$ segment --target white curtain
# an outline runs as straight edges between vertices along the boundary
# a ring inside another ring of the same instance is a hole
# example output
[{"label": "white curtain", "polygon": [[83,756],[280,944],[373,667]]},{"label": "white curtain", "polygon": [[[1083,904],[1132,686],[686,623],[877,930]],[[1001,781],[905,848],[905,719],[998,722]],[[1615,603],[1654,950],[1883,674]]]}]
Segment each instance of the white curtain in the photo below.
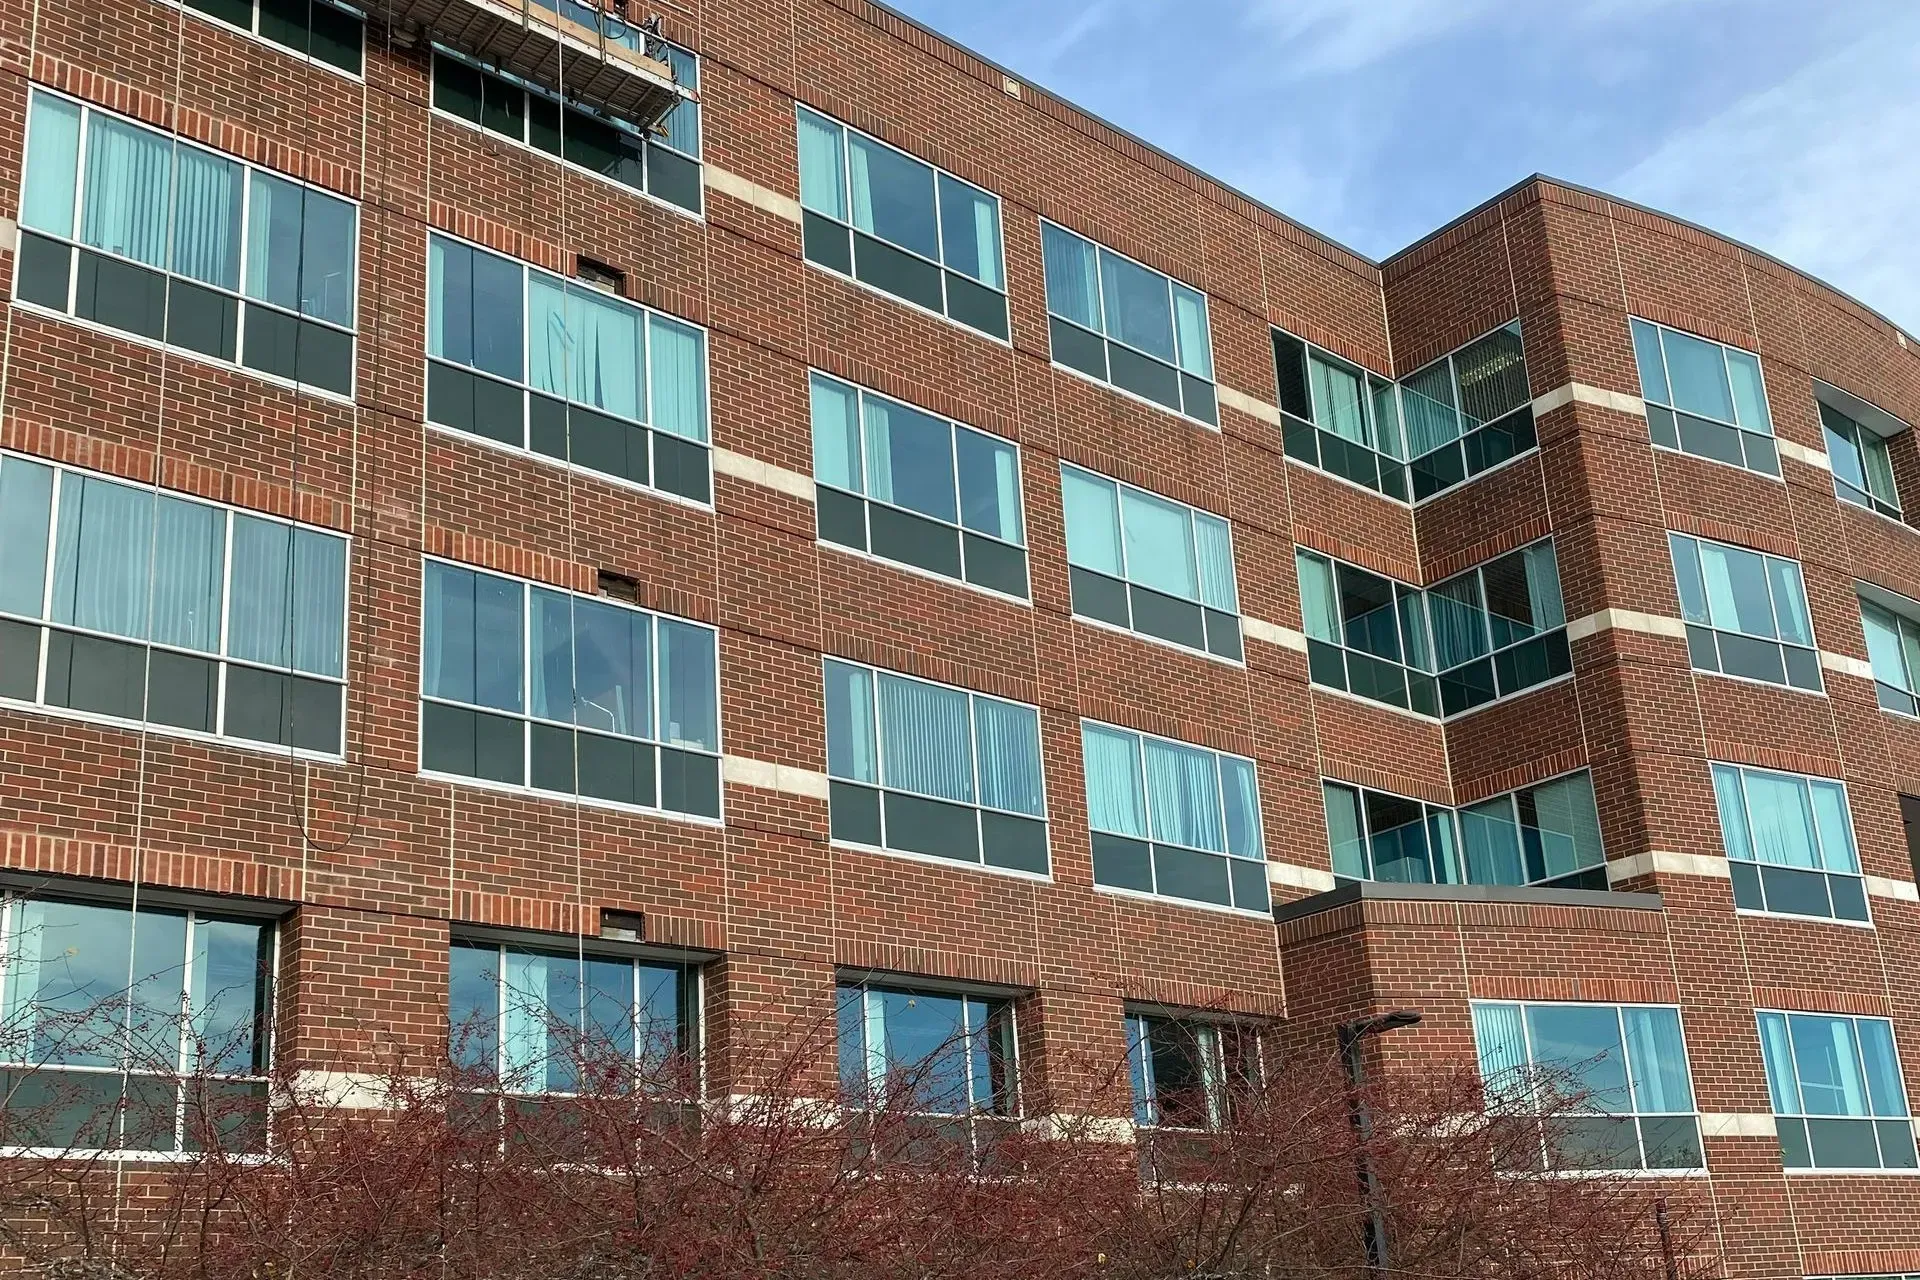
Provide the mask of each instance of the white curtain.
[{"label": "white curtain", "polygon": [[1342,638],[1331,562],[1302,551],[1296,551],[1296,567],[1300,590],[1303,627],[1309,637],[1331,644],[1341,644]]},{"label": "white curtain", "polygon": [[875,396],[863,394],[860,398],[866,468],[866,493],[869,497],[890,503],[894,502],[893,473],[892,463],[893,455],[890,402]]},{"label": "white curtain", "polygon": [[1491,1104],[1509,1106],[1524,1105],[1529,1095],[1527,1084],[1529,1069],[1522,1010],[1519,1004],[1476,1002],[1470,1006],[1481,1077]]},{"label": "white curtain", "polygon": [[1144,756],[1153,838],[1158,841],[1217,852],[1225,851],[1216,754],[1202,749],[1151,739],[1144,741]]},{"label": "white curtain", "polygon": [[866,669],[828,660],[824,665],[828,739],[829,776],[873,784],[878,782],[874,735],[872,674]]},{"label": "white curtain", "polygon": [[1785,1014],[1774,1012],[1760,1012],[1757,1017],[1772,1105],[1776,1115],[1793,1115],[1802,1113]]},{"label": "white curtain", "polygon": [[1039,816],[1043,811],[1043,787],[1037,712],[1033,708],[975,695],[973,702],[981,803],[999,809]]},{"label": "white curtain", "polygon": [[1876,681],[1898,690],[1910,690],[1911,686],[1902,652],[1898,623],[1892,615],[1872,605],[1862,603],[1863,626]]},{"label": "white curtain", "polygon": [[613,300],[600,298],[590,290],[568,287],[567,318],[572,335],[577,378],[571,389],[573,399],[612,415],[635,421],[645,421],[647,408],[641,374],[646,364],[642,314]]},{"label": "white curtain", "polygon": [[719,751],[716,635],[707,629],[662,618],[658,620],[658,635],[661,737],[667,744]]},{"label": "white curtain", "polygon": [[1634,1110],[1638,1113],[1686,1113],[1695,1110],[1678,1012],[1673,1008],[1626,1006],[1622,1010],[1634,1097]]},{"label": "white curtain", "polygon": [[1199,600],[1191,509],[1130,488],[1120,493],[1125,536],[1127,580],[1187,600]]},{"label": "white curtain", "polygon": [[1518,826],[1511,798],[1503,797],[1462,809],[1458,816],[1465,846],[1469,883],[1494,885],[1525,885],[1528,881]]},{"label": "white curtain", "polygon": [[802,202],[805,208],[842,222],[848,222],[844,149],[844,132],[840,126],[801,107],[798,113],[798,142]]},{"label": "white curtain", "polygon": [[1754,856],[1759,861],[1775,865],[1816,870],[1819,865],[1815,844],[1812,806],[1804,780],[1790,775],[1748,770],[1744,779]]},{"label": "white curtain", "polygon": [[1240,856],[1263,857],[1263,843],[1255,767],[1251,761],[1221,755],[1220,764],[1226,822],[1226,847],[1228,852]]},{"label": "white curtain", "polygon": [[62,472],[54,568],[53,621],[135,639],[147,638],[150,600],[149,584],[155,493],[76,474]]},{"label": "white curtain", "polygon": [[1401,401],[1409,455],[1416,459],[1454,440],[1461,434],[1460,422],[1454,407],[1451,371],[1445,360],[1436,365],[1407,379],[1402,385]]},{"label": "white curtain", "polygon": [[648,338],[651,344],[651,383],[652,425],[659,430],[702,444],[708,440],[706,392],[708,375],[704,333],[655,314],[649,319]]},{"label": "white curtain", "polygon": [[1148,837],[1140,758],[1140,738],[1133,733],[1084,723],[1082,727],[1083,762],[1089,811],[1089,823],[1092,830],[1144,839]]},{"label": "white curtain", "polygon": [[1115,483],[1071,467],[1062,466],[1062,490],[1069,558],[1071,564],[1118,578],[1123,575],[1118,502]]},{"label": "white curtain", "polygon": [[[240,164],[183,144],[176,149],[174,205],[174,243],[173,270],[183,276],[226,289],[239,289],[239,248],[244,170]],[[299,221],[296,213],[294,243],[297,254]],[[295,188],[296,210],[299,190]]]},{"label": "white curtain", "polygon": [[1557,561],[1554,544],[1547,541],[1527,548],[1524,554],[1525,572],[1530,602],[1533,610],[1533,623],[1535,631],[1549,631],[1565,624],[1564,610],[1557,570]]},{"label": "white curtain", "polygon": [[1369,446],[1374,443],[1367,430],[1365,399],[1361,376],[1357,371],[1333,364],[1314,352],[1309,359],[1309,372],[1318,426],[1346,440]]},{"label": "white curtain", "polygon": [[173,144],[163,136],[95,112],[90,118],[81,239],[88,244],[164,270],[167,265],[167,241]]},{"label": "white curtain", "polygon": [[55,473],[52,468],[15,457],[0,458],[0,547],[6,550],[0,557],[0,612],[38,619],[43,615],[52,491]]},{"label": "white curtain", "polygon": [[228,614],[228,654],[241,660],[323,676],[342,676],[346,554],[346,541],[328,534],[236,514],[232,533],[233,557]]},{"label": "white curtain", "polygon": [[815,373],[810,380],[811,414],[814,450],[815,479],[820,483],[854,493],[863,493],[859,417],[859,395],[853,387]]},{"label": "white curtain", "polygon": [[1846,792],[1838,784],[1820,781],[1809,782],[1821,850],[1821,865],[1829,872],[1857,874],[1860,870],[1846,800]]},{"label": "white curtain", "polygon": [[1488,618],[1482,604],[1481,580],[1478,572],[1469,572],[1428,592],[1427,599],[1438,668],[1447,670],[1482,656],[1489,651]]},{"label": "white curtain", "polygon": [[29,164],[20,216],[23,225],[65,238],[73,235],[76,189],[76,172],[81,115],[80,106],[36,92],[32,95],[28,131]]},{"label": "white curtain", "polygon": [[1210,381],[1213,377],[1207,304],[1205,296],[1176,282],[1172,286],[1179,366],[1188,373]]},{"label": "white curtain", "polygon": [[1749,861],[1756,860],[1748,823],[1740,770],[1731,766],[1716,764],[1711,768],[1716,797],[1717,812],[1721,828],[1724,852],[1729,859]]},{"label": "white curtain", "polygon": [[878,678],[879,721],[881,726],[882,780],[887,787],[969,804],[975,798],[968,702],[965,692],[882,673]]},{"label": "white curtain", "polygon": [[851,220],[854,226],[871,234],[875,229],[871,189],[872,183],[869,145],[855,135],[849,138],[847,147],[849,188],[851,197]]},{"label": "white curtain", "polygon": [[1212,516],[1195,512],[1194,516],[1201,602],[1210,607],[1230,613],[1238,613],[1237,594],[1230,528],[1227,522]]},{"label": "white curtain", "polygon": [[1103,332],[1098,267],[1094,245],[1051,224],[1042,223],[1043,263],[1049,312],[1098,332]]}]

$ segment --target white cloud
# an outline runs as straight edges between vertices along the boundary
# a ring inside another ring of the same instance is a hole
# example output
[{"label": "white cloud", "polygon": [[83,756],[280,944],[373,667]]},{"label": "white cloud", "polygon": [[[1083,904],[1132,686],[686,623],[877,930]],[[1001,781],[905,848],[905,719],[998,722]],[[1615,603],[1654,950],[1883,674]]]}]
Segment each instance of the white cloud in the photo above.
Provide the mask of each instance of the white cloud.
[{"label": "white cloud", "polygon": [[1849,292],[1910,327],[1920,320],[1920,145],[1920,11],[1890,9],[1888,28],[1869,33],[1838,53],[1809,64],[1782,81],[1739,100],[1708,120],[1672,134],[1651,154],[1608,184],[1615,192],[1746,241]]}]

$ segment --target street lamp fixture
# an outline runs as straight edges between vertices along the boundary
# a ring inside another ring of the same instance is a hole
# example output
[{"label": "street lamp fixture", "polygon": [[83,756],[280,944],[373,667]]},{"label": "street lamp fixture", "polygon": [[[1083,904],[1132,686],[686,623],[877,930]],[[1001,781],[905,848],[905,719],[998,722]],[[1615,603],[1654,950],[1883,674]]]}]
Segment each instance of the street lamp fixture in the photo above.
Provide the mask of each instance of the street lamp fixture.
[{"label": "street lamp fixture", "polygon": [[1420,1010],[1395,1010],[1340,1024],[1337,1029],[1337,1041],[1348,1079],[1350,1119],[1358,1142],[1358,1175],[1368,1214],[1362,1226],[1368,1271],[1376,1277],[1386,1277],[1388,1267],[1386,1223],[1370,1146],[1373,1133],[1371,1117],[1362,1095],[1363,1071],[1361,1048],[1367,1038],[1401,1028],[1417,1025],[1424,1019]]}]

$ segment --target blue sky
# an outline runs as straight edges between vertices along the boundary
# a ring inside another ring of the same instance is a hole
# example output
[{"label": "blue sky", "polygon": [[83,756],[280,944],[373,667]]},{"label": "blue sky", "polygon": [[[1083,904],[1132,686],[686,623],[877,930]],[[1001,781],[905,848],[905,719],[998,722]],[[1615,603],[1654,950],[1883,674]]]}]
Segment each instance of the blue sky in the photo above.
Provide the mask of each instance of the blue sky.
[{"label": "blue sky", "polygon": [[1920,3],[1915,0],[891,0],[912,17],[1366,254],[1382,258],[1536,170],[1614,193],[1708,226],[1770,252],[1860,298],[1912,332],[1920,331]]}]

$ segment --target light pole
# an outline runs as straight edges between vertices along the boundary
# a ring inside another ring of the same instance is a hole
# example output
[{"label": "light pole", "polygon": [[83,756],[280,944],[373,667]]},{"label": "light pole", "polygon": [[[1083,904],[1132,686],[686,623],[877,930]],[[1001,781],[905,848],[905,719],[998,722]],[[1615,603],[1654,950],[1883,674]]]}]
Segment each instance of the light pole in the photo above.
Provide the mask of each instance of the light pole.
[{"label": "light pole", "polygon": [[1377,1277],[1385,1277],[1388,1268],[1386,1227],[1370,1145],[1373,1134],[1370,1112],[1362,1095],[1363,1075],[1361,1049],[1364,1039],[1389,1031],[1419,1024],[1424,1014],[1415,1010],[1395,1010],[1341,1024],[1337,1027],[1337,1041],[1348,1079],[1350,1119],[1358,1142],[1358,1171],[1360,1187],[1367,1209],[1367,1216],[1363,1224],[1363,1238],[1369,1271]]}]

